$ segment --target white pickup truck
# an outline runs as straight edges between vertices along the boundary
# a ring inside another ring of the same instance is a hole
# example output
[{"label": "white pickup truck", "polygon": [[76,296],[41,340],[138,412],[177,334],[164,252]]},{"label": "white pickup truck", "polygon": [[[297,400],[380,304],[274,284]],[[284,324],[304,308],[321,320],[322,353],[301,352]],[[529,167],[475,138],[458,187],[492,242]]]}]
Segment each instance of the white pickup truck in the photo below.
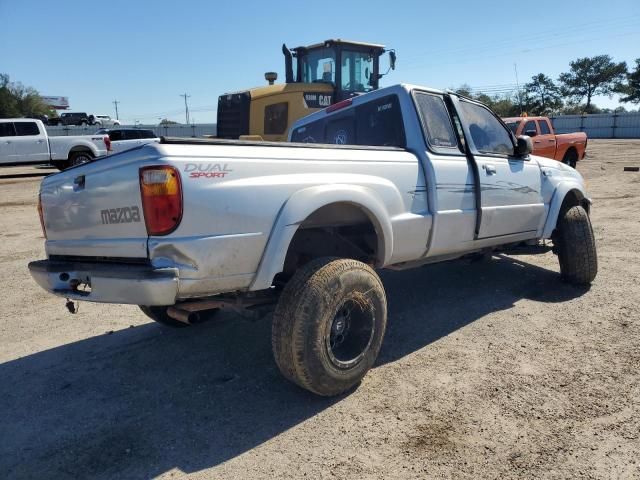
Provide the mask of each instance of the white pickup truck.
[{"label": "white pickup truck", "polygon": [[575,284],[590,284],[597,272],[596,248],[589,217],[590,204],[582,177],[576,170],[553,160],[532,156],[530,137],[515,138],[502,121],[482,104],[450,93],[409,85],[396,85],[341,102],[298,121],[290,132],[293,143],[279,143],[186,139],[167,139],[85,164],[45,178],[40,189],[40,211],[48,258],[28,264],[33,278],[48,292],[73,300],[140,305],[146,315],[163,324],[182,326],[198,321],[200,312],[228,307],[246,313],[273,303],[272,343],[276,362],[285,377],[319,395],[335,395],[354,387],[374,364],[383,340],[387,319],[387,299],[375,268],[402,269],[515,247],[544,252],[552,249],[559,257],[561,277]]},{"label": "white pickup truck", "polygon": [[110,141],[108,135],[65,136],[49,137],[43,124],[40,120],[11,118],[13,119],[0,119],[0,166],[49,163],[61,169],[74,165],[87,162],[94,158],[107,155]]}]

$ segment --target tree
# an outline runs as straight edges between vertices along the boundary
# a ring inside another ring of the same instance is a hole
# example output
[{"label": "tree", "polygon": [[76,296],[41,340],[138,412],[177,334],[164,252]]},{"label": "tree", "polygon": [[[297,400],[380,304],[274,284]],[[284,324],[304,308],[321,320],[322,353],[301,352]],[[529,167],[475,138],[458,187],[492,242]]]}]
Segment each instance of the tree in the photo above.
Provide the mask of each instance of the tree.
[{"label": "tree", "polygon": [[524,85],[524,94],[527,99],[528,107],[528,111],[535,115],[547,115],[561,108],[563,104],[559,88],[550,77],[540,73],[532,77],[532,81]]},{"label": "tree", "polygon": [[8,74],[0,74],[0,118],[32,117],[38,115],[46,115],[51,116],[55,114],[52,108],[44,102],[36,90],[30,87],[27,87],[18,82],[11,82]]},{"label": "tree", "polygon": [[636,64],[635,70],[626,74],[627,83],[622,85],[621,85],[618,91],[626,96],[621,97],[619,101],[640,104],[640,58],[635,60]]},{"label": "tree", "polygon": [[568,97],[575,102],[580,102],[586,98],[585,112],[591,113],[592,97],[599,95],[605,95],[609,96],[618,90],[627,72],[626,62],[615,63],[609,55],[599,55],[599,56],[579,58],[574,61],[570,62],[570,71],[560,74],[559,79],[562,94]]},{"label": "tree", "polygon": [[159,125],[167,126],[172,125],[177,125],[178,123],[178,122],[170,120],[166,118],[163,118],[159,123]]}]

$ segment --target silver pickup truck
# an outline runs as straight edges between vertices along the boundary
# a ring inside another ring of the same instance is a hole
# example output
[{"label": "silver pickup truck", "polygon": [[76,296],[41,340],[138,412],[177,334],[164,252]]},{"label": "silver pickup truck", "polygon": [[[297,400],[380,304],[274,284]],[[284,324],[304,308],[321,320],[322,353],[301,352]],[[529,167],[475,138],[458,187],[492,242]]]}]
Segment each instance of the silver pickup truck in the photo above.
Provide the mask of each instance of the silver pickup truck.
[{"label": "silver pickup truck", "polygon": [[45,290],[68,299],[139,305],[148,316],[165,325],[184,326],[202,319],[201,313],[227,307],[248,314],[273,305],[272,345],[276,362],[286,378],[319,395],[335,395],[354,387],[374,364],[381,346],[387,321],[387,300],[375,268],[401,269],[518,247],[544,252],[552,248],[559,258],[561,276],[574,284],[590,284],[597,272],[596,248],[589,218],[590,203],[581,174],[564,164],[532,155],[529,137],[515,138],[502,121],[484,105],[457,95],[412,85],[396,85],[341,102],[298,121],[292,128],[289,143],[277,143],[187,139],[168,139],[78,166],[43,179],[39,206],[48,258],[28,264],[33,277]]}]

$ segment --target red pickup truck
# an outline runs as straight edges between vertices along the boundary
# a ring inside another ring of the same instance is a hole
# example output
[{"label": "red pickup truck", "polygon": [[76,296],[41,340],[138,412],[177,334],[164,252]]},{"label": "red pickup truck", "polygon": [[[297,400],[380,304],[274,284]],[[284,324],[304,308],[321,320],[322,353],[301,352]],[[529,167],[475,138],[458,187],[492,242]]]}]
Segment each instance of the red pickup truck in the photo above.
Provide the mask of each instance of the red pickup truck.
[{"label": "red pickup truck", "polygon": [[587,140],[587,136],[585,132],[580,132],[565,134],[555,134],[551,121],[546,117],[512,117],[502,119],[516,136],[521,135],[527,135],[533,138],[533,154],[558,160],[574,168],[576,167],[577,161],[584,158],[586,152]]}]

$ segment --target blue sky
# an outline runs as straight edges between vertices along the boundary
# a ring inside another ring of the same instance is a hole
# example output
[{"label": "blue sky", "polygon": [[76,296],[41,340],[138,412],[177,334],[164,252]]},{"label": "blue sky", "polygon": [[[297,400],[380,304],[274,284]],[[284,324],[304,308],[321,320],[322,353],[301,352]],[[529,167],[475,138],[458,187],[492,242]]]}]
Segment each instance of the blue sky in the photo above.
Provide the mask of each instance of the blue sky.
[{"label": "blue sky", "polygon": [[[607,54],[630,64],[640,56],[640,0],[495,2],[490,0],[449,2],[407,1],[338,1],[310,2],[273,0],[268,2],[158,1],[111,0],[107,2],[32,0],[0,0],[0,72],[9,74],[12,79],[34,87],[43,95],[68,96],[72,110],[114,115],[113,99],[118,99],[121,119],[157,124],[159,116],[184,121],[184,104],[180,94],[188,92],[192,118],[198,123],[215,122],[217,97],[222,93],[264,84],[263,72],[274,69],[283,78],[283,58],[280,48],[283,41],[290,47],[314,43],[331,37],[382,43],[397,50],[397,69],[383,80],[383,85],[405,82],[440,88],[456,87],[464,83],[496,93],[513,87],[516,81],[514,67],[516,62],[520,84],[540,71],[555,78],[577,57]],[[601,97],[594,100],[598,106],[617,106],[617,100]]]}]

